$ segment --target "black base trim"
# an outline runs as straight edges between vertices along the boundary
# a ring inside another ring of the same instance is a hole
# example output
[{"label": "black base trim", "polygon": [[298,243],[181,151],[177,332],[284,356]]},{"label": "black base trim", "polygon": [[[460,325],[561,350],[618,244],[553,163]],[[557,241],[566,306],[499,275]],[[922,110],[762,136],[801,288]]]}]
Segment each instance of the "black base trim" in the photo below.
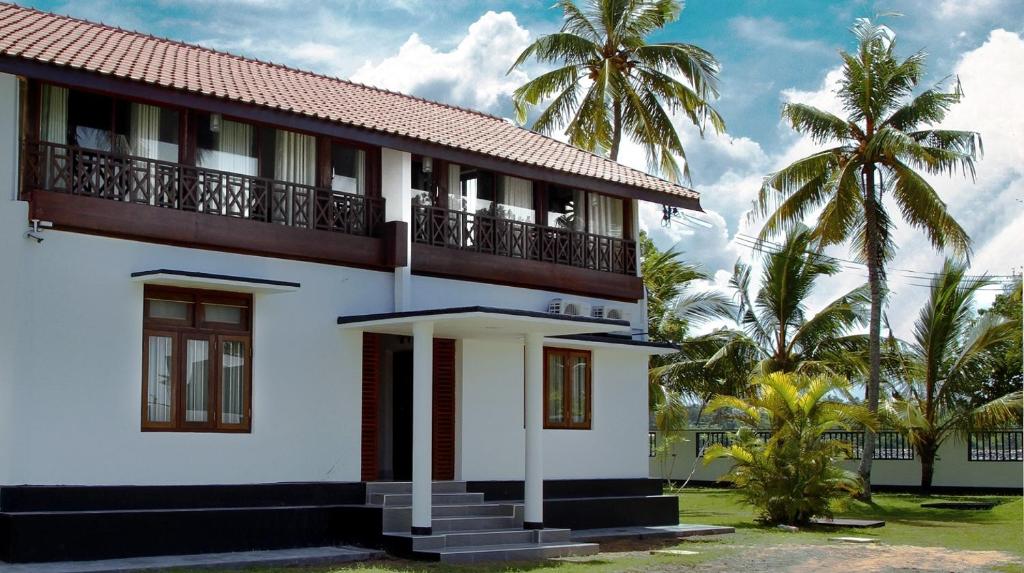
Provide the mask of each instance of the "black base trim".
[{"label": "black base trim", "polygon": [[544,529],[544,522],[525,522],[524,520],[523,528],[527,530],[540,530]]},{"label": "black base trim", "polygon": [[432,535],[432,527],[424,527],[412,526],[410,530],[412,535],[425,535],[427,536]]}]

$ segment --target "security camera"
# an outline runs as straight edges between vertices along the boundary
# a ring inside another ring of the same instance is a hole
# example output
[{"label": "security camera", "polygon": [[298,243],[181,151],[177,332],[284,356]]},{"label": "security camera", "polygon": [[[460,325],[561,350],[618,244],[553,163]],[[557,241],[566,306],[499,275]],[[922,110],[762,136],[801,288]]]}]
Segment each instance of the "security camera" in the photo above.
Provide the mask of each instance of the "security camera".
[{"label": "security camera", "polygon": [[26,233],[26,238],[33,239],[38,243],[42,243],[44,239],[42,235],[42,229],[52,228],[54,224],[50,221],[46,221],[38,219],[32,219],[30,228]]}]

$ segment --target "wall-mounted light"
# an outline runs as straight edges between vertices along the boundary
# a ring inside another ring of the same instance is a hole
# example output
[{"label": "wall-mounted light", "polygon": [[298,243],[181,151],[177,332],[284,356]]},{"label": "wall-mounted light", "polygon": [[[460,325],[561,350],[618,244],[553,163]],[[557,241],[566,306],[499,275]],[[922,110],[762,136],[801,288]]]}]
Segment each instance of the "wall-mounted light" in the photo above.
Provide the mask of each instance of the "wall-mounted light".
[{"label": "wall-mounted light", "polygon": [[221,125],[221,115],[217,113],[210,114],[210,122],[209,126],[211,132],[215,133],[219,133]]},{"label": "wall-mounted light", "polygon": [[422,161],[422,171],[425,173],[432,173],[432,158],[428,157],[424,157]]}]

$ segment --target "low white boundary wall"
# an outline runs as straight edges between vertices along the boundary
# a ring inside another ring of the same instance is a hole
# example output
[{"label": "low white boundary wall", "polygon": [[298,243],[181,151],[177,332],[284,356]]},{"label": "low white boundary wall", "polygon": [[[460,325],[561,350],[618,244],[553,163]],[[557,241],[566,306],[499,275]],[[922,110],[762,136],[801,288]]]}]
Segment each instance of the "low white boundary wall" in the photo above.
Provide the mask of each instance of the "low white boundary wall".
[{"label": "low white boundary wall", "polygon": [[[963,488],[1024,488],[1024,461],[969,461],[967,443],[955,437],[947,440],[939,450],[933,481],[934,487]],[[697,483],[717,482],[728,470],[731,464],[726,460],[716,460],[705,466],[703,459],[697,459],[697,432],[706,430],[687,430],[672,433],[673,442],[667,454],[661,452],[665,438],[664,434],[651,432],[655,447],[650,452],[649,464],[651,477],[682,482],[688,479]],[[921,468],[919,458],[915,455],[913,460],[874,460],[872,468],[872,483],[877,486],[904,486],[915,487],[920,485]],[[843,463],[850,470],[856,470],[859,460],[848,460]]]}]

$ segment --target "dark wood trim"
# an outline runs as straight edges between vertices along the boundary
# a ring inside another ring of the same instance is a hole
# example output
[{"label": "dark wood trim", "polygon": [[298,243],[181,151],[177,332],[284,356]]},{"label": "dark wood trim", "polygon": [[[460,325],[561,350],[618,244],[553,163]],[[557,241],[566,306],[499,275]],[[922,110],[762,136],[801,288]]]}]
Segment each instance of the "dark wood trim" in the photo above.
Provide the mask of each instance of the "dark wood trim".
[{"label": "dark wood trim", "polygon": [[434,338],[433,343],[432,406],[432,479],[437,480],[454,480],[455,468],[455,444],[456,390],[455,386],[456,352],[455,339]]},{"label": "dark wood trim", "polygon": [[57,229],[190,247],[309,261],[382,270],[391,270],[385,262],[384,243],[382,239],[328,231],[304,229],[212,214],[200,213],[45,191],[34,190],[29,193],[32,217],[52,221]]},{"label": "dark wood trim", "polygon": [[490,254],[456,250],[423,244],[413,243],[412,248],[412,270],[415,274],[553,291],[622,301],[635,302],[643,297],[643,285],[640,277],[530,260],[518,259]]},{"label": "dark wood trim", "polygon": [[[593,358],[591,351],[575,349],[552,347],[544,347],[544,361],[543,391],[544,401],[543,413],[544,419],[544,429],[590,430],[592,422],[592,410],[593,406],[592,385]],[[549,358],[553,355],[560,355],[564,357],[562,397],[562,422],[551,422],[549,416],[549,374],[550,370],[548,366]],[[571,406],[573,394],[573,389],[571,377],[571,360],[580,357],[585,357],[586,363],[585,398],[585,421],[581,423],[573,423],[571,415]]]},{"label": "dark wood trim", "polygon": [[384,223],[382,239],[384,256],[383,265],[389,268],[408,267],[408,251],[407,247],[409,238],[409,224],[403,221],[389,221]]},{"label": "dark wood trim", "polygon": [[172,381],[170,396],[170,420],[166,422],[154,422],[149,420],[148,411],[149,338],[153,336],[170,338],[172,358],[171,365],[171,381],[178,380],[178,360],[174,359],[180,352],[177,333],[171,330],[151,329],[144,328],[142,340],[142,366],[141,423],[142,430],[173,430],[177,419],[178,399]]},{"label": "dark wood trim", "polygon": [[378,452],[378,412],[380,369],[380,339],[378,335],[373,333],[362,333],[362,377],[361,402],[362,406],[361,421],[361,480],[366,481],[375,481],[379,475]]},{"label": "dark wood trim", "polygon": [[369,130],[309,116],[169,88],[31,60],[14,56],[0,56],[0,71],[73,87],[113,95],[119,95],[160,105],[168,105],[224,114],[247,121],[262,123],[280,128],[349,140],[375,146],[383,146],[500,172],[524,178],[547,181],[552,183],[694,210],[702,211],[698,199],[670,194],[616,183],[609,181],[510,161],[478,153],[460,150],[438,144],[399,135]]}]

